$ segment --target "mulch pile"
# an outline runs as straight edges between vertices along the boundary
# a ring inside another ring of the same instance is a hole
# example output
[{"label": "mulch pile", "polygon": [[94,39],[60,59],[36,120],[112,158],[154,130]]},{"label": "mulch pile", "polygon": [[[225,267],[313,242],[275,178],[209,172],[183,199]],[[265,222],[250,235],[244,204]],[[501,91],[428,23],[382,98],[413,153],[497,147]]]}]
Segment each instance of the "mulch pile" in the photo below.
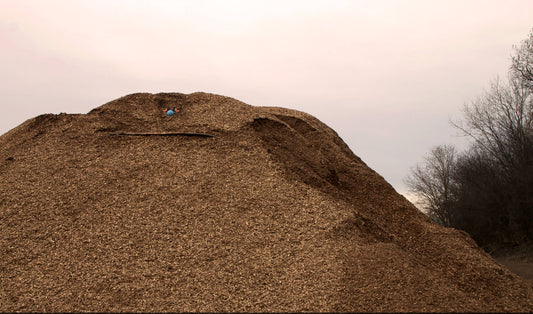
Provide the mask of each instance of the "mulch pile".
[{"label": "mulch pile", "polygon": [[[533,287],[493,260],[462,232],[437,226],[392,188],[385,180],[354,155],[334,131],[309,114],[283,108],[250,106],[231,98],[206,93],[182,94],[131,94],[96,108],[87,114],[47,114],[31,119],[0,137],[0,311],[114,311],[159,312],[170,311],[375,311],[477,311],[533,311]],[[165,107],[177,107],[180,111],[170,118],[162,112]]]}]

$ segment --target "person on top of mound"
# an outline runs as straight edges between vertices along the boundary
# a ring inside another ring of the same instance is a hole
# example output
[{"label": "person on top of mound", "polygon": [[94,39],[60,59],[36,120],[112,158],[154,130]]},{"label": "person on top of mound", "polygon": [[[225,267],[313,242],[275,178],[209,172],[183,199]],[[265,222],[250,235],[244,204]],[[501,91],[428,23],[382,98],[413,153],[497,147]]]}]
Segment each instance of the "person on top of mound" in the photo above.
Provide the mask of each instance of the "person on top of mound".
[{"label": "person on top of mound", "polygon": [[163,110],[166,114],[168,116],[172,116],[180,110],[175,107],[171,108],[173,109],[167,108],[166,108]]}]

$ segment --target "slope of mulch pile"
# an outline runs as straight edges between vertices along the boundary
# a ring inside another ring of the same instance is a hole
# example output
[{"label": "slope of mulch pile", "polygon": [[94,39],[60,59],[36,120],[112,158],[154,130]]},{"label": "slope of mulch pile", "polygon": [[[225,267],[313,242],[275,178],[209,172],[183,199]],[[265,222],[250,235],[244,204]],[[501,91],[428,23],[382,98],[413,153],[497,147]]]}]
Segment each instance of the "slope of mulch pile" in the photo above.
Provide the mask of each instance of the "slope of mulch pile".
[{"label": "slope of mulch pile", "polygon": [[[499,311],[533,311],[533,287],[493,260],[464,233],[435,225],[348,149],[335,132],[309,114],[281,108],[250,106],[231,98],[204,93],[168,94],[133,94],[105,104],[84,115],[48,114],[31,119],[0,137],[0,311],[115,311],[175,312],[180,311],[411,311]],[[163,113],[165,107],[178,107],[180,111],[171,118]]]}]

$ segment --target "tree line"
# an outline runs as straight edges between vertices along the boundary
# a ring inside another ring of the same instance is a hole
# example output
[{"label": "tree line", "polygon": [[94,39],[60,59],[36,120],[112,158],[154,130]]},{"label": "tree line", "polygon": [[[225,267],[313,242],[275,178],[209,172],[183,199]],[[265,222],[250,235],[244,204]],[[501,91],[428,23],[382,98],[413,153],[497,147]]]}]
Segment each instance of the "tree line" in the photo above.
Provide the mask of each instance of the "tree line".
[{"label": "tree line", "polygon": [[412,168],[405,181],[410,190],[418,197],[420,206],[434,221],[444,226],[457,228],[468,232],[479,245],[486,247],[517,245],[533,241],[533,29],[524,41],[514,49],[507,78],[494,80],[487,91],[471,103],[464,105],[462,119],[451,124],[471,139],[469,147],[464,151],[460,152],[452,145],[442,145],[434,147],[425,157],[423,162]]}]

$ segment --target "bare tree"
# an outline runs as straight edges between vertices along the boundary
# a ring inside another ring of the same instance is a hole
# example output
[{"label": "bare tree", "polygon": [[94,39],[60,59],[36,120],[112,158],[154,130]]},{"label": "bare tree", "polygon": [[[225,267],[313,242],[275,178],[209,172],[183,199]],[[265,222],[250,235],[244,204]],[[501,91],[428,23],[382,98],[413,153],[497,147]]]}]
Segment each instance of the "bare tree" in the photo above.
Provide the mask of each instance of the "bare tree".
[{"label": "bare tree", "polygon": [[533,119],[533,102],[532,91],[511,76],[507,84],[498,79],[492,82],[489,91],[470,104],[465,105],[463,109],[464,119],[452,124],[473,140],[475,146],[496,161],[503,170],[510,171],[532,161]]},{"label": "bare tree", "polygon": [[461,213],[462,218],[457,221],[460,225],[456,226],[470,233],[478,242],[520,243],[533,238],[533,94],[533,90],[511,73],[506,83],[498,79],[493,81],[488,91],[471,103],[464,106],[463,120],[452,124],[473,140],[471,148],[457,165],[455,180],[459,189],[456,195],[455,211]]},{"label": "bare tree", "polygon": [[487,91],[474,101],[463,107],[463,119],[451,123],[472,140],[468,150],[458,155],[451,146],[436,146],[421,164],[412,169],[406,183],[419,198],[423,209],[438,223],[467,231],[480,245],[505,244],[518,244],[533,240],[533,30],[527,39],[515,50],[508,78],[505,82],[499,79],[494,80]]},{"label": "bare tree", "polygon": [[511,72],[514,77],[520,80],[523,84],[527,86],[531,89],[533,89],[533,29],[529,34],[528,38],[524,40],[520,46],[514,46],[515,52],[512,58]]},{"label": "bare tree", "polygon": [[428,156],[424,157],[424,162],[414,167],[405,182],[410,189],[420,200],[418,205],[436,222],[445,226],[452,226],[453,214],[451,210],[452,196],[453,173],[456,160],[456,152],[454,146],[442,145],[433,148]]},{"label": "bare tree", "polygon": [[474,145],[457,159],[454,175],[454,199],[453,210],[456,214],[453,223],[453,227],[466,231],[481,245],[496,243],[509,243],[511,238],[509,230],[509,219],[512,215],[508,210],[508,186],[504,183],[501,169],[496,162],[483,151]]}]

